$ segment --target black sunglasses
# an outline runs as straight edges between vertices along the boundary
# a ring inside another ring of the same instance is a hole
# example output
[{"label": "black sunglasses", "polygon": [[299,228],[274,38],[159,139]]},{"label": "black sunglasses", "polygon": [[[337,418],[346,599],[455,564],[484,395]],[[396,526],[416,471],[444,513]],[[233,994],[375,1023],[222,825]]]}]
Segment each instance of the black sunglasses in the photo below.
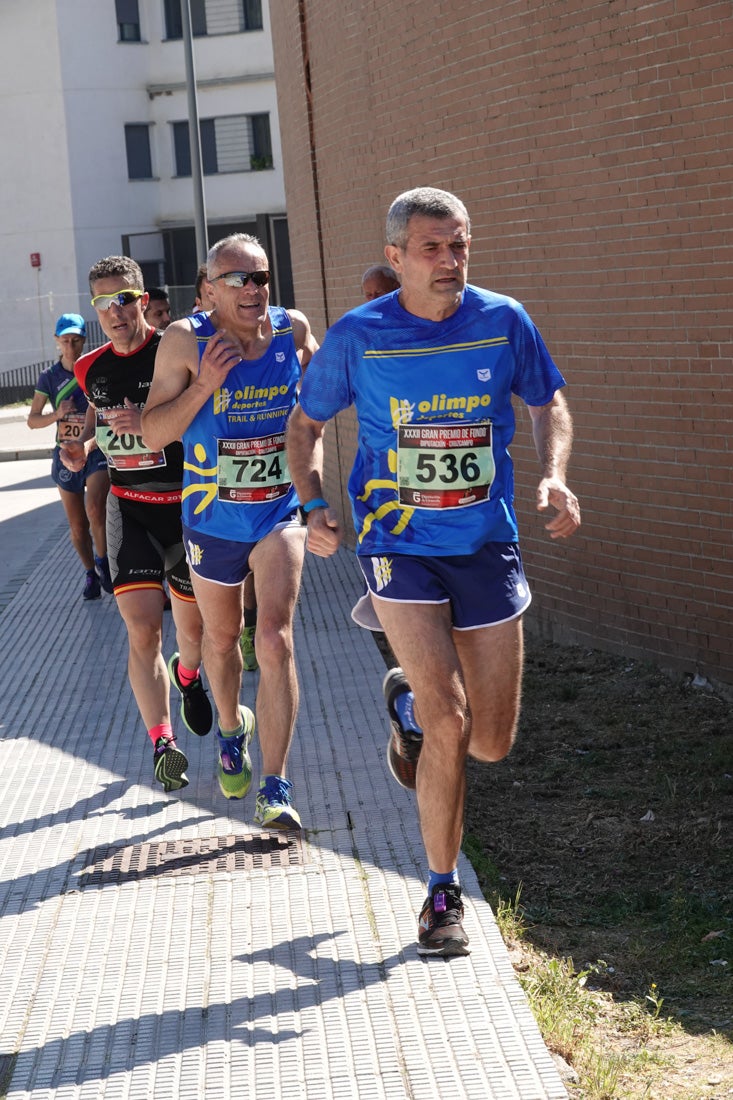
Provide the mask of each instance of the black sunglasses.
[{"label": "black sunglasses", "polygon": [[236,271],[224,273],[209,280],[210,282],[223,281],[227,286],[235,288],[241,288],[247,285],[250,279],[258,287],[264,287],[269,283],[270,275],[269,270],[260,270],[252,272]]}]

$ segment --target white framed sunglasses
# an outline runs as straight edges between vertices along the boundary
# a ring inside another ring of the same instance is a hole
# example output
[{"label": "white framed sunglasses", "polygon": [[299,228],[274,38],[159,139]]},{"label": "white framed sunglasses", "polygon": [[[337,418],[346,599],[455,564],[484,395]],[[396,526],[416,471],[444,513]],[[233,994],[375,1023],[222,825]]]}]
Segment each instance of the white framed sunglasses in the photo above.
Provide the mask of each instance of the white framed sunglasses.
[{"label": "white framed sunglasses", "polygon": [[110,294],[100,294],[91,299],[91,305],[95,308],[102,311],[107,311],[113,304],[121,308],[131,304],[140,299],[145,292],[137,289],[129,289]]}]

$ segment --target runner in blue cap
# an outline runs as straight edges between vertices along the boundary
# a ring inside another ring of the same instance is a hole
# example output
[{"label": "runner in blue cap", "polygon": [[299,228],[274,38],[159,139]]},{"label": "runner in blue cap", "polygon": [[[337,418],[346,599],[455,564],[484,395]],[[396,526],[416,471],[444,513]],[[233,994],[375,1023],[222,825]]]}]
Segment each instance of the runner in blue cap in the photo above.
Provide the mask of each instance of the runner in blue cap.
[{"label": "runner in blue cap", "polygon": [[[65,313],[59,317],[54,331],[59,360],[41,373],[37,382],[27,422],[29,428],[38,429],[56,423],[56,445],[53,452],[51,475],[58,488],[69,526],[71,541],[80,558],[86,573],[82,596],[84,600],[97,600],[101,595],[101,590],[112,593],[112,585],[107,557],[106,530],[106,502],[110,484],[105,455],[96,447],[90,451],[83,467],[76,473],[66,468],[60,457],[62,449],[69,454],[81,453],[84,448],[77,441],[83,430],[88,402],[73,374],[74,365],[82,353],[86,335],[86,324],[81,314]],[[49,403],[52,409],[43,411]]]}]

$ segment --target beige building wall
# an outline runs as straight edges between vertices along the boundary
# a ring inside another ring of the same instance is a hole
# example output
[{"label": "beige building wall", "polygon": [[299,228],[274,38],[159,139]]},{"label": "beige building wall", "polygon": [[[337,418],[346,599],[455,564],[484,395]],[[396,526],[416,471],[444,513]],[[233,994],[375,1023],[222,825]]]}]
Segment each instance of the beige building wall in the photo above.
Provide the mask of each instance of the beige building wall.
[{"label": "beige building wall", "polygon": [[[731,236],[733,228],[733,20],[730,4],[682,0],[653,0],[642,5],[580,0],[452,0],[303,0],[270,5],[297,301],[321,337],[327,324],[360,300],[360,273],[383,255],[385,211],[398,192],[423,183],[453,190],[465,200],[473,220],[470,281],[513,296],[525,303],[566,378],[577,431],[570,480],[583,505],[584,527],[566,546],[549,542],[534,506],[537,466],[526,413],[520,409],[515,447],[517,504],[525,563],[535,597],[529,620],[544,636],[608,649],[733,685],[733,381],[731,377],[733,278]],[[355,442],[354,417],[346,412],[328,438],[327,495],[348,510],[343,489]]]}]

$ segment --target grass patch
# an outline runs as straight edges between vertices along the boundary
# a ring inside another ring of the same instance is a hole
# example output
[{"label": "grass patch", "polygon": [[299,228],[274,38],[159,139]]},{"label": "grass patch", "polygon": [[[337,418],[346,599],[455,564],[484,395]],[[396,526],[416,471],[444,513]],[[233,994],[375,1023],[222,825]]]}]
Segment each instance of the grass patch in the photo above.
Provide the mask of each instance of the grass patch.
[{"label": "grass patch", "polygon": [[577,1100],[718,1100],[733,1096],[733,876],[729,852],[733,843],[733,709],[729,702],[682,682],[673,683],[657,669],[594,651],[545,645],[528,638],[523,707],[516,746],[506,761],[494,766],[469,765],[465,849],[492,909],[548,1046],[572,1066],[580,1079],[566,1086]]}]

